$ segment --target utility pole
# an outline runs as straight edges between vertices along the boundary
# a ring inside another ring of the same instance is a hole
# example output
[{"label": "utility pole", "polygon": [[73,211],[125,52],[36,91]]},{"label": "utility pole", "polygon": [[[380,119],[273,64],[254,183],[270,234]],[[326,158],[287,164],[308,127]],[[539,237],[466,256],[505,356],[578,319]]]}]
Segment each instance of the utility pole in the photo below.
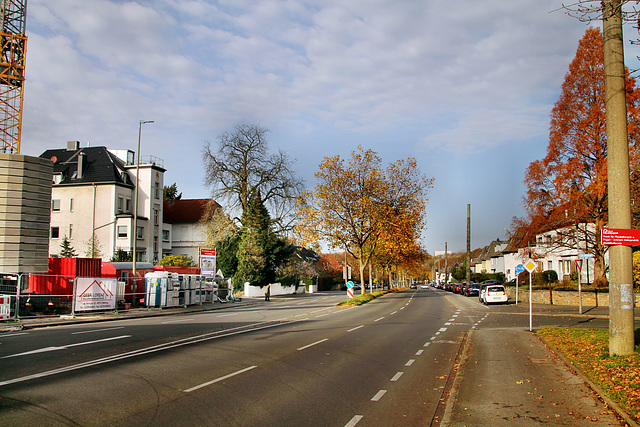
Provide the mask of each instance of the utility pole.
[{"label": "utility pole", "polygon": [[[624,59],[622,21],[622,0],[602,0],[603,22],[605,91],[607,150],[609,228],[631,229],[629,176],[629,159]],[[634,353],[634,340],[632,250],[631,246],[615,245],[609,248],[610,269],[609,344],[610,355],[626,355]]]},{"label": "utility pole", "polygon": [[471,274],[470,265],[471,239],[470,235],[471,231],[470,210],[470,204],[467,204],[467,235],[466,258],[466,281],[468,285],[470,282],[470,276]]},{"label": "utility pole", "polygon": [[447,246],[447,242],[445,242],[445,283],[448,282],[448,259]]}]

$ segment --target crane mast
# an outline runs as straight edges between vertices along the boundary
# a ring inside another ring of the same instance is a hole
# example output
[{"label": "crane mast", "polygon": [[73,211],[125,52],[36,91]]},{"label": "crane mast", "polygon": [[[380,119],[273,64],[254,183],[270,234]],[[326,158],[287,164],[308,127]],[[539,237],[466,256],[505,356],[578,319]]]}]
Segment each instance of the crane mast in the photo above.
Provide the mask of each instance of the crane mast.
[{"label": "crane mast", "polygon": [[0,138],[2,145],[0,152],[19,154],[22,124],[23,92],[25,73],[26,48],[27,38],[25,34],[26,24],[26,6],[27,0],[0,0],[0,16],[1,20],[0,37]]}]

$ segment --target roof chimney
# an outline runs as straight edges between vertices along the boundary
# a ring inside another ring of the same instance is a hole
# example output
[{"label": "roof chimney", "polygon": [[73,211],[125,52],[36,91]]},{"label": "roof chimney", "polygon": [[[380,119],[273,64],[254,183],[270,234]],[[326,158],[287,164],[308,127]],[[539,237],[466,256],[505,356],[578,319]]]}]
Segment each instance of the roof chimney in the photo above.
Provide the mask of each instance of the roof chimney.
[{"label": "roof chimney", "polygon": [[85,160],[85,154],[81,151],[78,155],[77,174],[77,179],[81,179],[83,176]]},{"label": "roof chimney", "polygon": [[79,149],[80,142],[78,141],[67,141],[67,151],[75,151]]}]

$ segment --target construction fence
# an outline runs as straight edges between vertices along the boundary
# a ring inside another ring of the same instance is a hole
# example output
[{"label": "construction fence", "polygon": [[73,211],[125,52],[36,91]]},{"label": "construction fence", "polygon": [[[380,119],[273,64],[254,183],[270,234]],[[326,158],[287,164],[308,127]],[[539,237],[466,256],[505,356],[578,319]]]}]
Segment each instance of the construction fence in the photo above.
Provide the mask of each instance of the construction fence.
[{"label": "construction fence", "polygon": [[187,306],[223,300],[227,295],[227,281],[219,278],[215,280],[201,275],[172,273],[161,271],[148,273],[143,277],[79,277],[34,273],[16,275],[0,274],[0,320],[53,316],[75,316],[99,313],[117,312],[143,308],[154,308]]}]

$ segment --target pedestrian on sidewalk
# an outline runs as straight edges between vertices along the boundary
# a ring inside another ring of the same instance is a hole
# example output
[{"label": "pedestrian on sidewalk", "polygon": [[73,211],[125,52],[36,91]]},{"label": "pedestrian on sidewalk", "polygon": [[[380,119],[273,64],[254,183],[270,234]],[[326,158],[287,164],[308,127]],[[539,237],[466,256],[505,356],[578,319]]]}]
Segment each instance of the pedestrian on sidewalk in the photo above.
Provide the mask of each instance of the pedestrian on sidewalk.
[{"label": "pedestrian on sidewalk", "polygon": [[271,284],[269,284],[266,286],[265,293],[265,301],[270,301],[270,292]]}]

